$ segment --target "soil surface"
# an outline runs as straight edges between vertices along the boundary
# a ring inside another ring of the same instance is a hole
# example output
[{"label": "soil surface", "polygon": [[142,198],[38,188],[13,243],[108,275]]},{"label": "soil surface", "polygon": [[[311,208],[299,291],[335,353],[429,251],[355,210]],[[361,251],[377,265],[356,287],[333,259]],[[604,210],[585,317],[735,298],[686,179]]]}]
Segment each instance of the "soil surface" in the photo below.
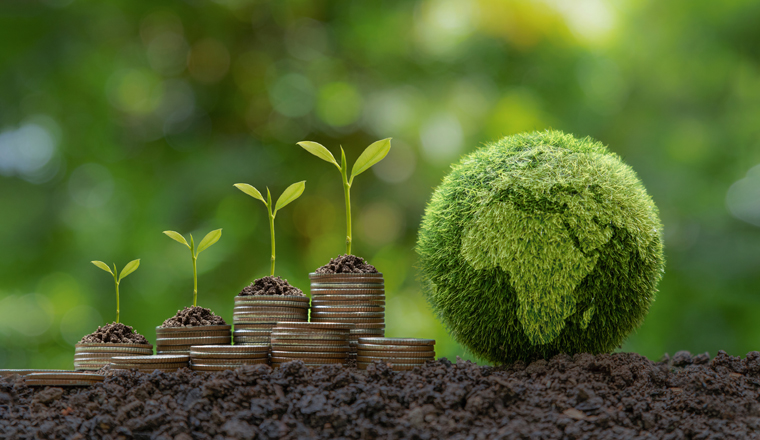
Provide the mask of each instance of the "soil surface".
[{"label": "soil surface", "polygon": [[186,307],[183,309],[178,311],[175,316],[164,321],[161,327],[166,328],[199,326],[216,325],[226,325],[226,323],[222,317],[216,315],[209,309],[196,306],[191,307]]},{"label": "soil surface", "polygon": [[720,352],[715,359],[681,352],[656,364],[636,354],[557,356],[548,361],[540,360],[527,365],[520,362],[508,367],[481,367],[466,361],[451,362],[441,359],[410,372],[394,372],[379,362],[365,372],[340,366],[309,368],[296,360],[275,371],[266,365],[246,366],[236,370],[210,374],[180,370],[177,374],[117,372],[103,383],[86,389],[28,388],[18,376],[0,380],[0,438],[48,438],[225,439],[361,438],[460,439],[502,438],[511,439],[740,439],[760,437],[760,352],[751,352],[743,359]]},{"label": "soil surface", "polygon": [[316,269],[316,273],[321,274],[359,273],[379,273],[373,265],[366,263],[363,258],[353,255],[345,254],[332,259],[328,264]]},{"label": "soil surface", "polygon": [[294,296],[304,297],[305,296],[301,289],[290,285],[288,281],[279,277],[271,276],[266,276],[256,280],[251,284],[243,289],[238,296],[264,295],[271,295]]},{"label": "soil surface", "polygon": [[137,344],[147,344],[149,343],[144,336],[134,331],[133,328],[122,323],[111,323],[99,328],[96,331],[83,337],[78,343],[114,343]]}]

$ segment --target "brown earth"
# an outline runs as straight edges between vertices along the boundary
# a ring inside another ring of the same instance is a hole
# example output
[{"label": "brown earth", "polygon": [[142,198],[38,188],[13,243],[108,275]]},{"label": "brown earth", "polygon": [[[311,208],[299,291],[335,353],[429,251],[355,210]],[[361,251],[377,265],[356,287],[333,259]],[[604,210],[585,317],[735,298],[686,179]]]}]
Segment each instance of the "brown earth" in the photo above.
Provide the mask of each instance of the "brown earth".
[{"label": "brown earth", "polygon": [[271,276],[266,276],[256,280],[251,284],[243,289],[239,294],[239,296],[261,295],[272,295],[295,296],[303,297],[305,296],[301,290],[289,284],[288,281],[279,277]]},{"label": "brown earth", "polygon": [[695,439],[759,438],[760,424],[760,352],[750,352],[744,360],[720,352],[715,359],[681,352],[656,364],[637,354],[555,356],[552,360],[494,368],[461,361],[454,364],[442,358],[411,372],[395,372],[378,363],[365,372],[340,366],[308,368],[296,360],[275,371],[262,364],[214,374],[194,373],[186,369],[174,374],[113,373],[105,382],[87,389],[28,388],[18,376],[0,380],[0,438],[53,438],[250,439],[343,438],[475,439],[488,438],[525,439]]},{"label": "brown earth", "polygon": [[83,337],[78,343],[115,343],[138,344],[147,344],[149,343],[145,337],[133,330],[133,328],[122,323],[111,323],[99,328],[96,331]]},{"label": "brown earth", "polygon": [[219,325],[226,325],[226,323],[222,317],[216,315],[209,309],[196,306],[186,307],[176,313],[175,316],[164,321],[161,327],[166,328],[187,327],[196,326]]},{"label": "brown earth", "polygon": [[372,265],[366,262],[363,258],[353,255],[344,254],[333,259],[327,264],[315,270],[315,272],[319,274],[330,274],[353,273],[378,273],[378,270]]}]

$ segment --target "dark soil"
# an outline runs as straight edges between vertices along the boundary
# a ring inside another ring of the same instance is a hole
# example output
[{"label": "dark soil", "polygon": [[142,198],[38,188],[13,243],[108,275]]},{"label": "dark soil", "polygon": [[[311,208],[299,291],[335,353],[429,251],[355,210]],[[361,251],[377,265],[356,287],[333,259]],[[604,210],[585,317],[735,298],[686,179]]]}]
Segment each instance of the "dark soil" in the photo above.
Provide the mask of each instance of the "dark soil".
[{"label": "dark soil", "polygon": [[203,326],[214,325],[226,325],[226,323],[222,317],[216,315],[209,309],[196,306],[191,307],[186,307],[183,309],[178,311],[175,316],[164,321],[161,327],[166,328]]},{"label": "dark soil", "polygon": [[439,360],[412,372],[392,372],[383,364],[372,365],[366,372],[338,366],[307,368],[296,360],[275,371],[264,365],[248,366],[236,370],[212,374],[194,373],[186,369],[173,374],[117,372],[103,383],[88,389],[27,388],[17,376],[0,380],[0,438],[91,438],[220,439],[373,438],[449,439],[694,439],[759,438],[760,425],[760,352],[750,352],[744,360],[721,352],[711,362],[706,354],[693,357],[683,351],[656,364],[637,354],[555,356],[550,360],[499,368],[477,366],[471,362]]},{"label": "dark soil", "polygon": [[264,295],[271,295],[294,296],[305,297],[304,293],[299,289],[289,284],[288,281],[279,277],[271,276],[266,276],[256,280],[251,284],[243,289],[238,296]]},{"label": "dark soil", "polygon": [[83,337],[78,343],[114,343],[137,344],[147,344],[149,343],[144,336],[134,331],[133,328],[122,323],[111,323],[99,328],[96,331]]},{"label": "dark soil", "polygon": [[353,255],[344,254],[333,259],[327,264],[315,270],[317,274],[323,274],[361,273],[379,273],[373,265],[366,263],[363,258]]}]

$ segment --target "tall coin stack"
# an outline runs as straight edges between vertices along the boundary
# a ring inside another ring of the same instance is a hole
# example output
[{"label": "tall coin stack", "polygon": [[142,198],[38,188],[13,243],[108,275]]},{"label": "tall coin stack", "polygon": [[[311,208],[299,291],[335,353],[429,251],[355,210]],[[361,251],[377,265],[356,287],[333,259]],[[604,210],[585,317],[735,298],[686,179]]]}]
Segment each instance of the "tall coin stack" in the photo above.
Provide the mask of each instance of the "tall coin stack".
[{"label": "tall coin stack", "polygon": [[95,371],[109,364],[113,356],[124,356],[147,355],[153,354],[153,346],[150,344],[108,343],[77,343],[75,347],[74,366],[75,370],[84,371]]},{"label": "tall coin stack", "polygon": [[190,355],[191,361],[191,369],[198,371],[215,371],[232,370],[243,365],[267,364],[269,360],[269,344],[252,345],[219,345],[197,346],[192,347]]},{"label": "tall coin stack", "polygon": [[351,360],[356,358],[358,338],[363,336],[374,337],[383,337],[385,333],[385,300],[384,279],[382,273],[363,273],[329,274],[310,273],[310,291],[312,298],[312,305],[311,322],[326,322],[349,323],[354,324],[355,328],[350,331]]},{"label": "tall coin stack", "polygon": [[156,343],[157,354],[166,354],[189,355],[191,346],[202,345],[227,345],[231,344],[231,325],[205,325],[203,326],[173,327],[157,327],[156,332],[157,336]]},{"label": "tall coin stack", "polygon": [[391,365],[391,369],[399,371],[411,370],[429,361],[435,360],[435,353],[434,348],[435,340],[429,339],[393,338],[360,337],[358,347],[357,365],[359,369],[365,369],[375,361],[380,361]]},{"label": "tall coin stack", "polygon": [[271,342],[271,361],[273,367],[278,367],[283,363],[295,360],[302,360],[306,365],[315,366],[333,364],[347,364],[350,349],[349,342],[349,337],[353,324],[301,322],[280,322],[272,329]]},{"label": "tall coin stack", "polygon": [[276,295],[247,295],[243,296],[237,295],[235,299],[235,303],[233,315],[234,331],[233,337],[235,345],[255,344],[270,344],[270,336],[272,329],[278,321],[301,322],[308,322],[309,298],[307,297]]}]

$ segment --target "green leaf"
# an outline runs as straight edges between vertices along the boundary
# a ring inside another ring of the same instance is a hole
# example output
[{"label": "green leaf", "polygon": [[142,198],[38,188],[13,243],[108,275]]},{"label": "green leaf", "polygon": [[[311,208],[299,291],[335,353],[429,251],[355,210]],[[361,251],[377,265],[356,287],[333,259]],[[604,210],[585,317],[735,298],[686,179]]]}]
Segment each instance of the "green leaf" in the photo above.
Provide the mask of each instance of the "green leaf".
[{"label": "green leaf", "polygon": [[220,238],[222,234],[222,229],[218,229],[208,233],[202,240],[198,246],[197,253],[196,251],[196,256],[201,252],[217,242]]},{"label": "green leaf", "polygon": [[140,259],[137,259],[130,262],[123,268],[121,273],[119,276],[119,282],[124,278],[133,272],[139,267],[140,263]]},{"label": "green leaf", "polygon": [[255,188],[252,185],[241,183],[233,185],[237,188],[248,195],[265,203],[267,203],[260,192]]},{"label": "green leaf", "polygon": [[113,275],[113,273],[109,266],[105,263],[101,261],[91,261],[91,263],[105,271]]},{"label": "green leaf", "polygon": [[344,178],[347,171],[347,162],[345,154],[345,152],[342,146],[341,147],[341,172],[344,173]]},{"label": "green leaf", "polygon": [[387,138],[376,142],[367,147],[354,164],[351,175],[351,179],[365,171],[375,164],[382,160],[388,153],[391,147],[391,138]]},{"label": "green leaf", "polygon": [[164,234],[176,241],[187,246],[189,248],[190,246],[182,235],[177,232],[173,231],[163,231]]},{"label": "green leaf", "polygon": [[340,169],[340,167],[331,152],[326,148],[320,144],[315,142],[307,141],[303,141],[296,144],[300,146],[312,154],[320,158],[325,161],[333,164]]},{"label": "green leaf", "polygon": [[275,213],[298,198],[303,192],[305,188],[305,181],[301,181],[293,184],[286,189],[277,201],[275,209]]}]

